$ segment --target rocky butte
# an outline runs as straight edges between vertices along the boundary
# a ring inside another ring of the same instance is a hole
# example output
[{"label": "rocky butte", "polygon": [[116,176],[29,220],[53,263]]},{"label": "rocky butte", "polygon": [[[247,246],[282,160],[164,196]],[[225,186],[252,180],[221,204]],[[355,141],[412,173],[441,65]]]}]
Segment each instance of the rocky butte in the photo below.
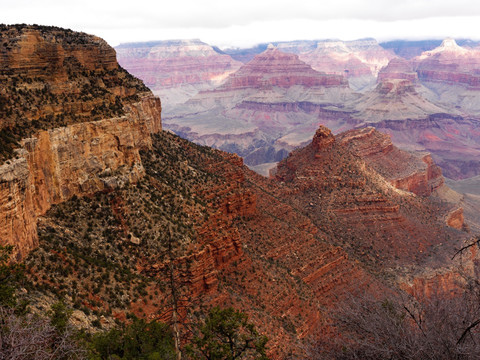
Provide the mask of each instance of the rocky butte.
[{"label": "rocky butte", "polygon": [[[448,291],[459,276],[450,257],[465,236],[461,212],[457,200],[449,196],[438,168],[425,154],[419,156],[396,149],[388,137],[371,129],[351,131],[335,137],[327,127],[317,126],[306,147],[294,151],[278,165],[271,178],[262,177],[245,167],[240,157],[187,141],[161,129],[159,101],[142,84],[114,63],[114,50],[97,37],[56,28],[21,25],[2,27],[1,65],[2,87],[2,162],[0,169],[0,227],[2,244],[15,244],[19,259],[24,259],[30,285],[24,294],[35,308],[44,310],[61,298],[74,309],[72,322],[93,332],[109,328],[133,315],[185,325],[212,305],[233,306],[247,313],[260,331],[270,336],[269,355],[273,358],[305,358],[306,344],[322,336],[328,339],[335,331],[328,325],[332,310],[347,293],[385,294],[391,292],[429,292],[438,282]],[[249,81],[287,97],[292,84],[313,83],[320,90],[345,92],[344,78],[317,73],[295,57],[270,49],[252,64],[252,69],[225,83],[216,96],[240,89],[248,91]],[[282,69],[285,57],[295,65],[297,80],[278,78],[274,69]],[[259,69],[271,66],[261,60],[270,57],[277,61],[271,72],[262,78]],[[472,274],[478,271],[474,255],[461,259]],[[301,78],[304,71],[311,72],[313,79]]]},{"label": "rocky butte", "polygon": [[[365,91],[375,85],[376,76],[379,70],[388,63],[389,60],[396,57],[394,53],[381,47],[375,39],[368,38],[351,41],[345,41],[333,39],[325,40],[305,40],[278,42],[273,43],[277,48],[283,52],[297,54],[301,60],[312,66],[313,69],[330,74],[335,74],[343,76],[347,78],[351,88],[356,91]],[[267,44],[260,44],[255,47],[244,49],[226,49],[223,51],[236,59],[246,63],[252,60],[255,55],[262,52],[266,49]]]},{"label": "rocky butte", "polygon": [[157,95],[161,97],[166,107],[167,112],[176,104],[184,102],[201,91],[213,88],[218,85],[229,75],[237,70],[242,64],[225,54],[220,53],[210,46],[196,39],[191,40],[176,40],[141,43],[120,44],[116,49],[118,62],[131,73],[139,78]]},{"label": "rocky butte", "polygon": [[480,77],[478,70],[480,63],[480,51],[476,48],[469,48],[458,46],[454,39],[445,39],[440,46],[432,50],[424,52],[413,60],[420,80],[427,87],[433,91],[430,94],[431,98],[440,103],[446,104],[447,106],[459,108],[465,113],[471,115],[476,115],[480,114],[480,110],[477,99],[480,88]]}]

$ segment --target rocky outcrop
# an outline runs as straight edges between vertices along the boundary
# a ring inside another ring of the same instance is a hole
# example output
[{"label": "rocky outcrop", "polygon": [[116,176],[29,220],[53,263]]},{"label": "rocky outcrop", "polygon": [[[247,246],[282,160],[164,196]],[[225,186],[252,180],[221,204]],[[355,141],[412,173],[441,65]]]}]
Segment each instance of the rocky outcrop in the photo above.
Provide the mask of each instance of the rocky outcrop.
[{"label": "rocky outcrop", "polygon": [[[310,145],[302,149],[292,152],[290,156],[280,162],[274,175],[274,179],[285,184],[291,190],[284,195],[293,204],[307,213],[312,222],[318,226],[328,223],[337,245],[349,249],[349,256],[368,262],[373,260],[383,262],[411,261],[412,257],[423,258],[425,249],[445,241],[432,234],[432,227],[425,228],[425,224],[430,223],[437,230],[445,231],[445,215],[451,211],[452,204],[438,205],[412,195],[405,191],[397,191],[394,186],[427,197],[437,188],[443,184],[441,173],[428,156],[407,153],[394,147],[387,135],[381,134],[371,128],[347,132],[339,135],[334,140],[321,127],[318,132],[324,136],[316,136]],[[420,251],[415,255],[410,251],[414,247]],[[317,146],[325,143],[326,138],[328,146]],[[356,235],[349,236],[352,230]]]},{"label": "rocky outcrop", "polygon": [[320,126],[318,130],[316,132],[313,138],[312,142],[312,146],[316,152],[319,152],[327,149],[335,142],[335,138],[329,129],[323,126]]},{"label": "rocky outcrop", "polygon": [[425,271],[425,273],[416,276],[401,285],[401,286],[406,292],[420,300],[428,299],[439,295],[450,296],[454,296],[462,293],[462,286],[464,286],[465,280],[464,275],[454,269],[447,269],[438,271]]},{"label": "rocky outcrop", "polygon": [[427,167],[422,168],[415,172],[405,177],[391,180],[392,185],[399,189],[406,190],[422,196],[428,196],[444,184],[444,179],[441,170],[433,161],[430,154],[428,154],[420,157]]},{"label": "rocky outcrop", "polygon": [[[118,66],[115,59],[115,51],[103,40],[94,36],[58,28],[26,25],[7,26],[1,25],[0,30],[0,77],[7,85],[0,90],[0,127],[3,141],[0,153],[3,163],[0,167],[0,183],[2,194],[0,202],[0,244],[15,244],[17,258],[24,257],[37,243],[36,223],[38,216],[43,215],[52,206],[76,196],[82,196],[106,189],[117,188],[128,182],[138,181],[145,173],[138,151],[151,147],[151,134],[161,131],[160,100],[152,95],[139,80],[135,79]],[[14,154],[7,147],[18,147]]]},{"label": "rocky outcrop", "polygon": [[465,224],[465,222],[462,208],[458,208],[449,213],[446,220],[448,226],[460,230],[464,228]]},{"label": "rocky outcrop", "polygon": [[412,153],[401,150],[394,146],[389,136],[378,131],[373,128],[369,127],[364,129],[348,131],[339,135],[338,138],[341,143],[347,145],[352,152],[363,159],[396,188],[414,193],[421,196],[428,196],[444,184],[444,180],[441,169],[432,161],[430,154],[418,153]]},{"label": "rocky outcrop", "polygon": [[82,196],[106,189],[119,187],[126,183],[138,180],[145,174],[138,150],[151,147],[150,129],[161,129],[160,119],[157,115],[161,109],[149,107],[159,103],[151,98],[146,98],[145,102],[129,105],[137,111],[123,117],[76,124],[66,127],[38,132],[35,137],[24,139],[16,160],[9,160],[0,168],[3,173],[1,185],[11,193],[5,195],[1,204],[7,211],[0,211],[0,215],[3,233],[2,239],[4,244],[11,244],[17,246],[20,256],[24,256],[36,245],[36,220],[39,215],[43,215],[53,205],[67,200],[76,195]]}]

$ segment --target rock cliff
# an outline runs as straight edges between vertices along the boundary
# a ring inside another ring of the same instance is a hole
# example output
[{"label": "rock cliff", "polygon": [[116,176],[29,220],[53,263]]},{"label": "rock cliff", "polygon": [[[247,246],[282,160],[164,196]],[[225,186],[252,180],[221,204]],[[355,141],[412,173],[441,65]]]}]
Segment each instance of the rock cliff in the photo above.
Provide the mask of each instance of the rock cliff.
[{"label": "rock cliff", "polygon": [[147,91],[141,83],[119,68],[115,60],[115,51],[102,40],[89,35],[56,28],[20,25],[0,28],[3,45],[1,52],[0,75],[7,85],[0,92],[0,96],[4,101],[0,110],[3,116],[0,125],[6,143],[2,144],[2,157],[8,159],[0,166],[2,194],[0,217],[2,243],[16,245],[18,258],[23,257],[37,245],[36,223],[38,216],[43,215],[52,205],[60,203],[74,196],[81,196],[139,180],[145,174],[138,151],[151,147],[150,135],[161,130],[160,101]]}]

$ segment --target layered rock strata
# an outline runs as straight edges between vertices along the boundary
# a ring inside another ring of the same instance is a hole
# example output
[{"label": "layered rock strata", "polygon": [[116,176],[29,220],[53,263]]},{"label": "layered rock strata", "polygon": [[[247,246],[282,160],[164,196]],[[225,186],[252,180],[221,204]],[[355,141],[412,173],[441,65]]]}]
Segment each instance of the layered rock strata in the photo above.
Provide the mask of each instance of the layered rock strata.
[{"label": "layered rock strata", "polygon": [[348,78],[350,86],[357,91],[366,90],[375,84],[375,79],[381,68],[387,65],[390,60],[396,56],[385,50],[373,39],[363,39],[352,41],[336,41],[334,40],[317,42],[316,49],[308,52],[304,52],[300,54],[300,59],[311,65],[315,70],[333,74],[338,74]]},{"label": "layered rock strata", "polygon": [[347,145],[352,152],[363,159],[397,189],[405,190],[423,196],[429,196],[437,189],[444,185],[444,180],[441,170],[433,161],[430,154],[420,153],[413,153],[401,150],[394,146],[389,136],[378,131],[371,127],[367,127],[359,130],[352,130],[341,134],[337,137],[341,143]]},{"label": "layered rock strata", "polygon": [[101,39],[90,35],[52,27],[20,25],[10,26],[1,25],[0,30],[0,77],[6,86],[0,89],[0,131],[3,141],[0,152],[3,163],[0,167],[0,183],[2,190],[0,206],[0,243],[15,245],[17,258],[23,257],[37,245],[36,223],[38,216],[43,215],[52,206],[76,196],[81,196],[105,189],[119,187],[128,182],[138,181],[145,174],[138,151],[151,147],[151,134],[161,131],[161,109],[160,100],[152,95],[139,80],[135,79],[118,66],[115,57],[115,51]]},{"label": "layered rock strata", "polygon": [[[414,258],[424,258],[424,250],[445,241],[432,234],[432,229],[423,228],[426,223],[436,223],[436,230],[445,229],[444,217],[456,204],[448,204],[432,198],[426,202],[406,191],[397,191],[393,185],[427,196],[444,182],[437,166],[425,162],[423,156],[416,156],[393,148],[389,138],[371,129],[348,132],[334,138],[327,128],[320,128],[311,144],[300,150],[296,150],[288,157],[280,162],[274,177],[277,181],[285,182],[292,191],[285,195],[292,204],[306,212],[315,224],[320,225],[328,222],[331,233],[337,240],[336,244],[350,250],[349,254],[367,263],[373,259],[382,263],[410,261]],[[402,161],[413,161],[412,165],[401,164]],[[419,252],[411,253],[412,248],[418,248]],[[355,235],[350,236],[354,228]]]},{"label": "layered rock strata", "polygon": [[454,108],[458,109],[464,114],[478,116],[480,113],[480,108],[477,101],[480,88],[480,75],[478,71],[480,64],[480,51],[476,48],[459,47],[454,39],[445,39],[441,45],[432,50],[423,52],[422,54],[413,59],[419,79],[430,91],[425,93],[429,100]]},{"label": "layered rock strata", "polygon": [[198,40],[177,40],[143,43],[122,44],[116,48],[118,63],[134,75],[143,80],[148,87],[157,95],[161,97],[166,107],[167,113],[174,105],[184,102],[200,91],[207,90],[219,85],[227,76],[239,69],[242,64],[234,60],[228,55],[217,52],[210,46]]},{"label": "layered rock strata", "polygon": [[149,106],[160,104],[151,98],[146,98],[145,103],[141,102],[137,105],[130,105],[138,112],[123,117],[76,124],[66,127],[38,132],[33,138],[27,138],[22,141],[22,149],[17,152],[18,159],[9,160],[0,167],[0,182],[10,195],[5,195],[6,201],[1,203],[0,220],[3,244],[11,244],[16,246],[21,257],[36,246],[36,220],[39,215],[43,215],[51,206],[69,199],[73,196],[82,196],[109,188],[116,188],[128,182],[134,182],[143,177],[144,171],[138,150],[151,146],[150,129],[161,129],[160,119],[157,115],[160,110]]},{"label": "layered rock strata", "polygon": [[165,126],[180,135],[198,143],[216,147],[228,151],[235,152],[245,158],[246,165],[257,165],[281,160],[293,148],[309,141],[317,128],[318,122],[330,117],[335,110],[343,107],[344,101],[358,97],[349,89],[347,81],[343,76],[317,72],[305,63],[299,60],[297,55],[283,52],[270,45],[268,49],[226,79],[222,85],[211,91],[201,92],[186,103],[176,108],[171,116],[164,118]]}]

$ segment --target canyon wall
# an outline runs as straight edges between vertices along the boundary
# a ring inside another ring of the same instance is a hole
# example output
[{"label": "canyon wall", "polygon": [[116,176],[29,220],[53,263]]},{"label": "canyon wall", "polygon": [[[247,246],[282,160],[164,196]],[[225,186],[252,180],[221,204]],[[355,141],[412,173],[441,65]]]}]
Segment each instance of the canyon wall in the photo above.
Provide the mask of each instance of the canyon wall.
[{"label": "canyon wall", "polygon": [[43,215],[53,205],[69,199],[75,195],[80,196],[89,194],[108,188],[116,188],[128,182],[135,182],[145,174],[138,150],[151,146],[150,134],[161,130],[160,107],[158,99],[148,96],[138,103],[130,105],[132,112],[122,117],[75,124],[65,127],[39,132],[33,137],[22,140],[22,148],[17,151],[17,158],[8,161],[0,167],[0,184],[2,191],[0,207],[0,226],[2,243],[15,245],[21,258],[36,246],[36,220],[39,215]]},{"label": "canyon wall", "polygon": [[4,85],[0,90],[0,193],[0,244],[15,244],[17,260],[23,257],[37,245],[36,223],[38,216],[45,214],[51,206],[69,199],[76,195],[81,196],[139,180],[145,173],[139,154],[140,149],[150,148],[152,143],[150,135],[161,131],[161,104],[143,84],[117,65],[115,50],[103,40],[95,36],[55,27],[24,25],[0,26],[0,80]]}]

